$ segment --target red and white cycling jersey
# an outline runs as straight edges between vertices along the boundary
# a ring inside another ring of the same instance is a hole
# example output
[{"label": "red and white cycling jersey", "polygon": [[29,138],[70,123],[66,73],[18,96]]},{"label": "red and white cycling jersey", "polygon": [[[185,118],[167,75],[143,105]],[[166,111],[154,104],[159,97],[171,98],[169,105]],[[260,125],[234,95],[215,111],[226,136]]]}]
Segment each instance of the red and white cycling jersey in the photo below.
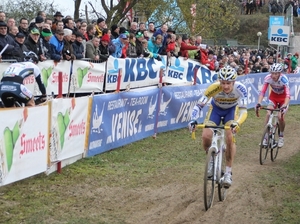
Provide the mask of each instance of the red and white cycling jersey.
[{"label": "red and white cycling jersey", "polygon": [[264,96],[269,85],[270,87],[272,92],[277,94],[280,95],[285,95],[285,97],[290,97],[289,82],[289,81],[286,75],[282,74],[280,74],[279,80],[275,81],[271,78],[271,73],[264,78],[264,81],[261,92],[260,93],[261,96]]}]

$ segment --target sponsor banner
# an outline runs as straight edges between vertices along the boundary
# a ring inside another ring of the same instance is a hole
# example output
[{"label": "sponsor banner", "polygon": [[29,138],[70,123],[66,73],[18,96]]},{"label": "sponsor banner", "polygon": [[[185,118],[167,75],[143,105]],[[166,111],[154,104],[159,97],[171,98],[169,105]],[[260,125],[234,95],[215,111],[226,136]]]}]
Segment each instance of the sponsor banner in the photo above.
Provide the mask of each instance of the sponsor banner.
[{"label": "sponsor banner", "polygon": [[191,83],[191,85],[194,81],[194,74],[196,70],[197,72],[197,78],[196,82],[199,84],[211,83],[217,79],[217,75],[215,71],[210,71],[207,67],[200,64],[200,63],[190,59],[185,60],[183,57],[173,57],[169,58],[170,62],[168,65],[166,72],[164,76],[163,81],[164,82],[172,84],[178,84]]},{"label": "sponsor banner", "polygon": [[291,26],[273,26],[272,25],[271,30],[270,44],[283,45],[289,46],[287,45],[289,45],[290,27]]},{"label": "sponsor banner", "polygon": [[48,145],[48,105],[45,106],[11,109],[0,110],[0,124],[1,122],[0,131],[0,185],[4,185],[29,177],[46,171],[47,165]]},{"label": "sponsor banner", "polygon": [[87,61],[75,60],[73,62],[73,73],[71,83],[70,92],[73,93],[99,92],[103,92],[104,80],[106,69],[106,63],[92,63]]},{"label": "sponsor banner", "polygon": [[86,127],[87,125],[88,97],[81,97],[79,98],[64,98],[54,99],[52,102],[51,132],[50,143],[50,162],[60,161],[65,159],[70,158],[83,153],[84,151]]},{"label": "sponsor banner", "polygon": [[[242,82],[246,87],[247,88],[248,100],[248,109],[253,108],[255,107],[258,99],[259,94],[262,88],[265,76],[269,74],[267,73],[257,73],[255,74],[250,74],[246,76],[244,76],[238,77],[238,81]],[[300,98],[300,79],[299,74],[286,74],[287,78],[289,79],[290,95],[291,99],[290,104],[299,104]],[[263,103],[263,105],[267,105],[268,101],[268,92],[270,91],[267,91],[264,98]]]},{"label": "sponsor banner", "polygon": [[[180,128],[187,127],[188,122],[191,120],[190,116],[192,111],[194,107],[209,84],[202,84],[204,85],[182,86],[169,86],[162,89],[162,93],[160,99],[157,128],[159,132],[163,132]],[[204,120],[208,107],[204,107],[200,114],[198,121],[200,124]]]},{"label": "sponsor banner", "polygon": [[[54,95],[58,95],[58,86],[59,74],[61,71],[62,75],[62,94],[67,94],[68,92],[70,76],[71,72],[71,61],[62,60],[61,62],[55,62],[51,60],[45,60],[47,61],[40,62],[36,65],[41,69],[41,77],[44,84],[46,88],[47,95],[51,95],[53,91]],[[36,84],[34,95],[40,95],[40,92],[38,87]]]},{"label": "sponsor banner", "polygon": [[139,140],[154,134],[154,130],[156,119],[155,114],[156,114],[159,90],[157,87],[152,89],[130,92],[124,92],[117,94],[108,94],[96,95],[93,97],[93,101],[90,124],[90,129],[89,144],[87,156],[92,156]]},{"label": "sponsor banner", "polygon": [[162,57],[162,61],[158,61],[153,59],[143,58],[131,58],[121,59],[117,58],[109,57],[107,64],[106,87],[105,86],[106,91],[113,91],[117,89],[118,85],[118,81],[119,69],[121,69],[121,77],[119,78],[120,82],[120,89],[126,89],[156,85],[159,83],[159,77],[160,69],[165,69],[165,57]]}]

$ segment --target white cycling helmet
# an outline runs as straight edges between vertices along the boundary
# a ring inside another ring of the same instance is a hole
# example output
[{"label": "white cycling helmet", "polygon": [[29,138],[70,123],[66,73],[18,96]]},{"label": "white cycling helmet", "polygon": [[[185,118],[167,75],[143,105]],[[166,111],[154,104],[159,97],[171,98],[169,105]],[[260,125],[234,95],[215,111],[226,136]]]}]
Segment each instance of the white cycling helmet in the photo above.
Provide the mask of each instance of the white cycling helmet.
[{"label": "white cycling helmet", "polygon": [[283,70],[283,66],[282,65],[278,63],[273,63],[275,64],[272,64],[270,68],[270,72],[282,72]]},{"label": "white cycling helmet", "polygon": [[225,67],[220,69],[218,74],[219,80],[230,81],[235,81],[237,77],[237,74],[235,69],[229,66],[227,66]]}]

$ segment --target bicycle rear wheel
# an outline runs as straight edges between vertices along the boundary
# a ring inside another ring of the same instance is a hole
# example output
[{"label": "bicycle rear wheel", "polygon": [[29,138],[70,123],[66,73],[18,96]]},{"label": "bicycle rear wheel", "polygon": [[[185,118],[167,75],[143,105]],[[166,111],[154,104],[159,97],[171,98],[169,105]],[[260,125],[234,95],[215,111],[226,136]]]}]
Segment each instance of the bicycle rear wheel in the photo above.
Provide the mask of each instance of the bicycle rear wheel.
[{"label": "bicycle rear wheel", "polygon": [[276,127],[275,128],[273,137],[272,141],[271,150],[271,159],[273,163],[277,157],[279,149],[278,144],[279,129],[279,125],[280,124],[276,123]]},{"label": "bicycle rear wheel", "polygon": [[220,175],[218,179],[218,191],[219,201],[224,201],[226,197],[226,193],[227,189],[225,188],[224,187],[222,183],[221,184],[221,179],[224,175],[226,167],[226,160],[225,151],[223,151],[222,154],[222,158],[220,170]]},{"label": "bicycle rear wheel", "polygon": [[[207,155],[206,162],[204,177],[204,205],[206,210],[207,210],[212,207],[213,202],[214,198],[215,186],[215,176],[214,172],[215,168],[215,148],[210,148]],[[212,166],[213,164],[212,170],[213,168],[213,173],[212,177],[208,177],[208,170],[211,162],[211,158],[213,158],[213,161]]]},{"label": "bicycle rear wheel", "polygon": [[[268,126],[266,126],[263,133],[261,140],[260,147],[260,157],[259,155],[260,160],[260,164],[263,165],[267,157],[268,152],[270,145],[270,135],[269,137],[270,127]],[[263,143],[266,135],[267,137],[267,145],[263,145]]]}]

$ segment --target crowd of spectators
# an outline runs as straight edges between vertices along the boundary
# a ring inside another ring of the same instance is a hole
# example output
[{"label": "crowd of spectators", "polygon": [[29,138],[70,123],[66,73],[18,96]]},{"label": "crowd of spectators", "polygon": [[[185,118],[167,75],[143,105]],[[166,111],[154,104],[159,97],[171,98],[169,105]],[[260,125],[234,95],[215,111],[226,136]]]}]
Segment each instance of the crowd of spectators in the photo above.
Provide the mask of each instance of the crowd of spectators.
[{"label": "crowd of spectators", "polygon": [[101,18],[94,20],[89,24],[82,19],[74,20],[69,16],[64,16],[61,12],[57,12],[53,15],[53,19],[48,18],[45,12],[42,11],[38,12],[36,18],[30,21],[27,17],[19,19],[19,24],[17,24],[14,18],[6,18],[5,12],[0,11],[0,52],[4,49],[7,44],[9,46],[2,52],[2,59],[13,59],[19,61],[24,61],[23,51],[34,51],[38,56],[40,61],[44,61],[49,59],[54,61],[83,59],[90,60],[94,62],[103,62],[107,60],[110,55],[117,58],[138,58],[142,57],[160,60],[163,55],[178,57],[189,58],[197,61],[206,66],[211,70],[217,71],[224,66],[231,66],[235,68],[239,75],[251,73],[266,72],[276,59],[281,63],[285,64],[286,72],[293,72],[298,65],[298,53],[293,55],[288,54],[286,58],[282,58],[276,55],[276,52],[269,49],[263,50],[240,49],[227,47],[213,46],[208,46],[202,43],[202,36],[177,35],[174,29],[164,24],[157,28],[153,22],[145,23],[140,23],[132,22],[128,29],[113,23],[108,29],[105,19]]}]

